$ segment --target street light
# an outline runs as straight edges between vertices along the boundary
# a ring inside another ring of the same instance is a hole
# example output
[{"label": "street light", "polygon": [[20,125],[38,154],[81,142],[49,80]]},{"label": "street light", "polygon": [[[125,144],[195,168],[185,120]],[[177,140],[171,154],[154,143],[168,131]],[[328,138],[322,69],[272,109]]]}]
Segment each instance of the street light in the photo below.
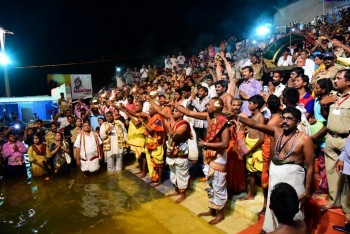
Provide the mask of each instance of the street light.
[{"label": "street light", "polygon": [[0,43],[1,49],[0,62],[3,66],[4,77],[5,85],[6,96],[9,97],[11,96],[10,87],[9,82],[7,69],[7,65],[10,61],[6,55],[5,52],[5,34],[9,34],[13,35],[15,33],[6,30],[0,27]]}]

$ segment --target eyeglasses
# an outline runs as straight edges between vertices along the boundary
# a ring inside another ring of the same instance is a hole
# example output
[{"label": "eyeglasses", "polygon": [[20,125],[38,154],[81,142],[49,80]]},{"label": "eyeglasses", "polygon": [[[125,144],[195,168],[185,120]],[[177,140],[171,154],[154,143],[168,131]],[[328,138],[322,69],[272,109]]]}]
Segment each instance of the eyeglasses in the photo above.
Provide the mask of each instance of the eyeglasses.
[{"label": "eyeglasses", "polygon": [[285,116],[281,116],[281,118],[284,122],[284,120],[290,121],[294,121],[297,119],[290,117],[286,116],[288,117]]}]

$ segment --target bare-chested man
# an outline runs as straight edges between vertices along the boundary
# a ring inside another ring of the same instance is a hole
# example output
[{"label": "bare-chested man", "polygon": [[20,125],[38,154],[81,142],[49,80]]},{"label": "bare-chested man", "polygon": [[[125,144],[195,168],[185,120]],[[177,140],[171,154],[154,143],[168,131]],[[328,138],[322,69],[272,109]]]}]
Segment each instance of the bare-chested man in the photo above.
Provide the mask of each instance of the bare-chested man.
[{"label": "bare-chested man", "polygon": [[[261,178],[261,186],[263,190],[264,200],[264,204],[263,208],[261,212],[259,212],[259,215],[265,215],[266,208],[267,202],[268,187],[269,175],[269,171],[268,173],[270,161],[273,156],[275,143],[274,138],[266,134],[264,136],[264,142],[262,146],[263,166]],[[281,106],[281,102],[280,98],[274,95],[269,96],[269,97],[267,101],[267,106],[271,112],[271,116],[267,123],[267,125],[274,126],[280,128],[281,126],[281,112],[280,108]]]},{"label": "bare-chested man", "polygon": [[208,121],[208,131],[205,139],[198,142],[198,146],[203,147],[204,148],[203,153],[206,164],[205,168],[205,172],[210,188],[206,189],[210,198],[209,203],[209,211],[201,213],[197,216],[207,216],[216,215],[216,217],[208,223],[213,225],[219,223],[225,218],[223,209],[227,201],[226,176],[226,168],[227,156],[226,149],[229,144],[230,132],[227,118],[221,113],[224,106],[222,99],[214,96],[207,105],[208,112],[197,112],[191,111],[181,106],[177,107],[179,111],[188,116],[191,117]]},{"label": "bare-chested man", "polygon": [[224,103],[224,106],[222,112],[231,112],[232,110],[231,101],[232,103],[233,97],[231,94],[227,93],[228,86],[228,82],[224,80],[218,80],[215,84],[216,92],[218,96],[218,97],[222,99]]},{"label": "bare-chested man", "polygon": [[[312,181],[314,173],[314,150],[312,140],[307,134],[299,131],[297,127],[301,120],[301,112],[297,109],[293,107],[286,107],[282,113],[282,117],[281,128],[269,125],[261,124],[252,119],[247,118],[234,115],[236,119],[250,127],[258,130],[272,136],[276,142],[274,155],[270,164],[269,174],[270,172],[268,201],[263,230],[267,232],[271,232],[277,228],[278,221],[269,208],[269,200],[271,191],[275,184],[282,182],[292,185],[297,192],[300,203],[310,196]],[[300,210],[295,216],[294,219],[303,219],[303,215]],[[305,174],[304,163],[306,164],[307,171]],[[306,183],[305,185],[301,182],[305,180],[305,175],[306,177]]]},{"label": "bare-chested man", "polygon": [[[256,180],[260,180],[259,175],[262,170],[263,164],[263,160],[261,147],[264,141],[264,134],[261,132],[253,128],[249,128],[248,133],[246,137],[246,143],[248,151],[242,154],[243,157],[246,157],[246,167],[248,171],[248,181],[249,185],[247,195],[239,199],[242,200],[254,200]],[[264,117],[260,111],[264,104],[264,100],[262,96],[258,95],[251,96],[248,101],[249,105],[248,104],[249,109],[252,113],[252,119],[259,123],[263,124],[265,122]]]},{"label": "bare-chested man", "polygon": [[[188,157],[189,154],[188,139],[191,138],[191,129],[189,123],[183,119],[184,115],[174,108],[172,113],[170,114],[165,111],[158,105],[152,101],[150,103],[152,108],[164,118],[168,119],[168,122],[164,121],[168,136],[168,140],[166,144],[167,149],[165,154],[167,155],[166,162],[169,166],[170,172],[170,179],[173,184],[175,188],[174,192],[167,196],[170,197],[180,195],[180,197],[174,202],[179,203],[186,199],[186,192],[188,188],[190,176],[189,172],[190,164]],[[178,104],[174,105],[178,107]]]}]

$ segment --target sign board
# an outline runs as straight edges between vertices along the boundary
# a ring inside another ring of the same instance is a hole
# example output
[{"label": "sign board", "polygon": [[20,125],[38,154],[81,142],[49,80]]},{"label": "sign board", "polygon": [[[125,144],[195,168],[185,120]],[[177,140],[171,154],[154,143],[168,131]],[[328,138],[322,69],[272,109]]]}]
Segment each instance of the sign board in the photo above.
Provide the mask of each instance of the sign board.
[{"label": "sign board", "polygon": [[[63,92],[67,95],[64,96],[69,99],[87,98],[92,97],[93,90],[92,89],[92,81],[91,74],[48,74],[47,78],[48,86],[52,89],[58,88],[59,89],[53,91],[53,96],[54,98],[54,95],[56,100],[56,96],[59,92]],[[66,86],[61,86],[61,85],[65,85]]]},{"label": "sign board", "polygon": [[91,75],[89,74],[79,74],[75,75],[71,74],[70,77],[71,85],[72,99],[84,98],[92,96],[92,86]]}]

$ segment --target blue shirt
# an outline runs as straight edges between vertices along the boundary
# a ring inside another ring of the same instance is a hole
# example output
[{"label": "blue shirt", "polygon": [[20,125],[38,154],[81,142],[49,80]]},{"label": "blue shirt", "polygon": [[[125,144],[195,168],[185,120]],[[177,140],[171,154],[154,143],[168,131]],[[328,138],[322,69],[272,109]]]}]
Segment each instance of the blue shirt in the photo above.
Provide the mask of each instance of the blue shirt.
[{"label": "blue shirt", "polygon": [[343,174],[350,175],[350,139],[348,138],[347,138],[345,146],[342,151],[339,157],[339,160],[344,161]]},{"label": "blue shirt", "polygon": [[[256,80],[253,78],[252,78],[247,81],[243,81],[239,87],[239,91],[243,91],[248,97],[249,98],[255,95],[259,95],[262,90],[262,83],[261,85],[260,81]],[[249,116],[251,115],[251,112],[248,107],[248,100],[244,100],[242,106],[241,111],[245,114]]]},{"label": "blue shirt", "polygon": [[99,117],[104,118],[104,116],[100,115],[96,116],[90,116],[90,124],[92,128],[93,131],[97,130],[96,129],[96,127],[99,127],[98,120]]}]

